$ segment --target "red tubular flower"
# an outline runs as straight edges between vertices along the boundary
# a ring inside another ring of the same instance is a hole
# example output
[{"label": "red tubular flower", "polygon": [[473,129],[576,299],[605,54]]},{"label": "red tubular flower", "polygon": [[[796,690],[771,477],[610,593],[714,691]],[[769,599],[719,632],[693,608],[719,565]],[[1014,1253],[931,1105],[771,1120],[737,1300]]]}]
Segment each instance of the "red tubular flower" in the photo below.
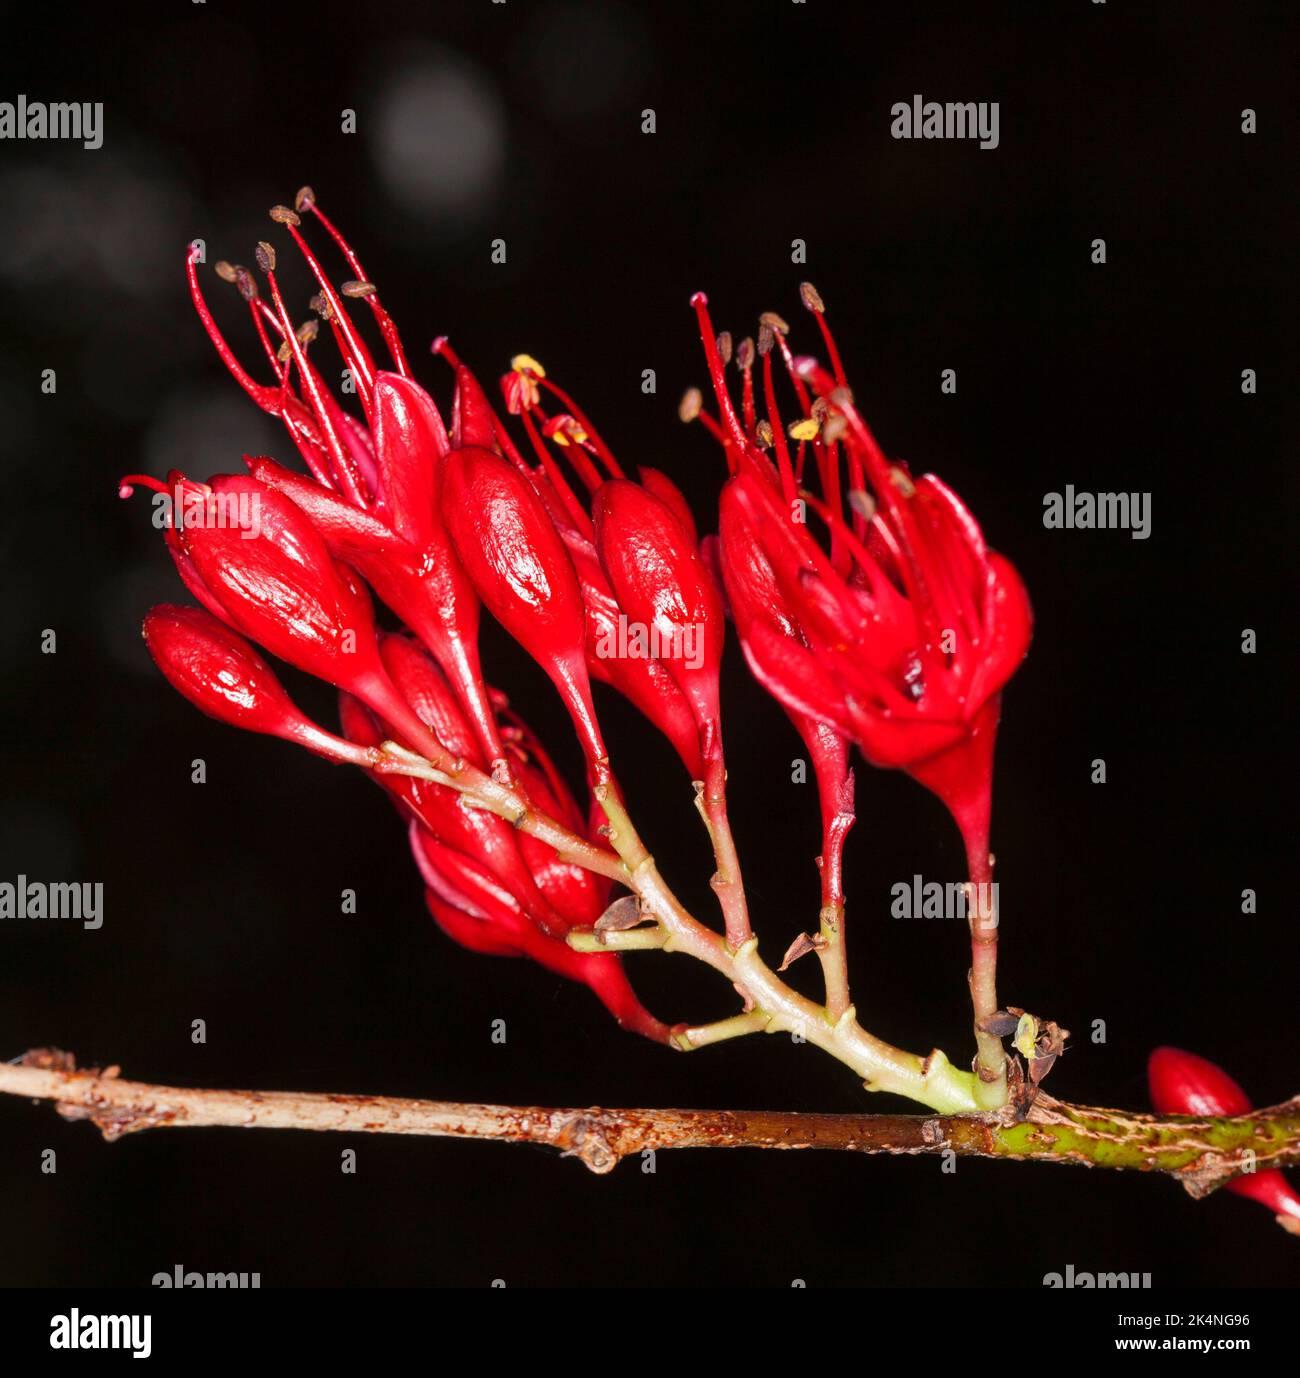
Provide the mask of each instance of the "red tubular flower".
[{"label": "red tubular flower", "polygon": [[309,477],[290,471],[269,459],[245,457],[250,472],[256,479],[289,498],[308,515],[335,558],[353,564],[385,603],[417,635],[447,675],[465,712],[469,715],[480,746],[493,762],[504,758],[482,677],[477,641],[480,603],[440,523],[429,528],[423,547],[417,547],[371,512],[364,511]]},{"label": "red tubular flower", "polygon": [[[694,298],[723,421],[710,423],[723,442],[734,477],[724,497],[720,530],[724,576],[747,658],[757,677],[790,710],[829,724],[856,744],[873,764],[904,769],[943,798],[963,831],[974,880],[985,878],[992,755],[1001,688],[1025,656],[1032,618],[1023,585],[1009,561],[986,549],[979,528],[960,500],[933,474],[914,481],[902,465],[889,464],[854,405],[816,292],[805,284],[804,299],[822,329],[835,374],[789,354],[784,321],[765,315],[759,342],[769,420],[743,424],[730,402],[703,294]],[[772,386],[773,355],[783,359],[798,398],[803,418],[788,429],[799,455],[791,456]],[[809,506],[825,521],[830,549],[815,542],[802,515]],[[821,479],[821,499],[800,485],[809,452]],[[775,465],[761,450],[762,436],[775,445]]]},{"label": "red tubular flower", "polygon": [[442,518],[461,561],[485,606],[553,680],[568,709],[594,776],[607,774],[607,754],[594,710],[584,652],[585,622],[581,590],[571,559],[540,497],[525,475],[502,457],[474,445],[451,451],[443,470]]},{"label": "red tubular flower", "polygon": [[[1148,1063],[1148,1080],[1153,1107],[1161,1114],[1207,1117],[1243,1115],[1252,1109],[1251,1102],[1242,1088],[1220,1067],[1192,1053],[1166,1046],[1153,1050]],[[1226,1185],[1227,1190],[1263,1204],[1274,1213],[1278,1224],[1291,1233],[1300,1235],[1300,1198],[1278,1169],[1269,1169],[1232,1178]]]},{"label": "red tubular flower", "polygon": [[205,610],[171,605],[157,605],[144,617],[143,636],[152,658],[175,689],[211,717],[234,726],[297,743],[330,760],[365,766],[374,765],[378,753],[328,733],[305,717],[291,701],[271,669],[250,644]]},{"label": "red tubular flower", "polygon": [[[192,300],[209,337],[234,377],[259,406],[284,420],[313,477],[311,482],[266,461],[253,461],[254,474],[288,494],[313,516],[337,558],[353,561],[389,605],[424,642],[444,670],[491,760],[502,759],[487,703],[477,654],[478,603],[436,515],[436,471],[450,443],[438,410],[429,395],[412,380],[398,333],[347,241],[319,208],[313,190],[304,186],[295,197],[295,209],[277,205],[269,214],[289,232],[321,288],[311,305],[331,331],[348,368],[365,415],[365,425],[342,410],[307,353],[320,328],[315,318],[294,330],[276,284],[276,254],[269,244],[258,245],[257,264],[266,277],[273,304],[262,300],[256,280],[246,269],[219,262],[216,273],[239,288],[277,378],[274,387],[256,383],[242,368],[214,322],[200,288],[193,253],[186,262]],[[299,231],[303,216],[313,216],[341,249],[357,278],[336,289]],[[345,299],[364,301],[378,325],[397,371],[378,370],[345,307]]]},{"label": "red tubular flower", "polygon": [[720,599],[690,533],[672,507],[649,490],[621,478],[605,481],[595,493],[593,504],[596,544],[602,564],[621,609],[660,640],[659,659],[691,706],[702,736],[712,723],[714,733],[720,720],[719,679],[724,621]]},{"label": "red tubular flower", "polygon": [[449,850],[413,825],[412,846],[427,886],[426,903],[434,919],[448,936],[463,946],[486,955],[527,957],[563,978],[587,985],[623,1028],[658,1042],[669,1043],[671,1030],[647,1011],[631,988],[619,957],[611,953],[583,954],[540,932],[518,911],[515,901],[472,861]]},{"label": "red tubular flower", "polygon": [[620,623],[627,616],[614,594],[592,541],[569,528],[561,528],[561,535],[573,561],[582,592],[586,624],[585,653],[589,674],[621,692],[671,743],[693,779],[699,778],[703,771],[698,728],[690,705],[662,661],[653,657],[608,655],[605,648],[619,645]]},{"label": "red tubular flower", "polygon": [[[613,881],[562,859],[553,847],[528,834],[519,833],[519,844],[536,884],[569,928],[591,928],[608,905]],[[517,715],[503,708],[504,725],[502,731],[514,758],[516,775],[524,785],[533,804],[575,834],[599,845],[596,829],[603,817],[588,823],[563,778],[533,732]],[[593,800],[593,811],[599,811]]]},{"label": "red tubular flower", "polygon": [[[290,500],[245,475],[223,475],[202,486],[177,474],[169,477],[176,504],[167,536],[183,578],[210,611],[281,659],[355,695],[393,723],[403,740],[433,760],[446,757],[442,747],[396,692],[380,660],[371,607],[363,587],[331,558],[327,547],[305,514]],[[129,496],[129,482],[120,491]]]}]

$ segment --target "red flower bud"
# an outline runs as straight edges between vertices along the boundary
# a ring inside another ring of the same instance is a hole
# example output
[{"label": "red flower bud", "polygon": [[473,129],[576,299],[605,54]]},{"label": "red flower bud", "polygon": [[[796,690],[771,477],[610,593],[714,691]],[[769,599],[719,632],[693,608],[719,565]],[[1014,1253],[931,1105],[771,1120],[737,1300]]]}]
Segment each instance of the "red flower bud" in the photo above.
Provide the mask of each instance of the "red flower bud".
[{"label": "red flower bud", "polygon": [[678,486],[662,471],[648,466],[639,466],[641,485],[668,506],[678,518],[693,545],[699,546],[699,538],[694,516],[687,501]]},{"label": "red flower bud", "polygon": [[721,601],[687,528],[664,500],[629,480],[615,479],[602,483],[593,500],[596,547],[619,606],[658,640],[659,659],[690,704],[701,732],[720,719],[718,684],[724,624]]},{"label": "red flower bud", "polygon": [[620,691],[672,744],[693,779],[702,777],[699,735],[689,703],[661,661],[649,657],[608,655],[605,648],[619,645],[619,623],[625,617],[590,541],[568,527],[561,531],[580,582],[586,621],[585,653],[589,674]]},{"label": "red flower bud", "polygon": [[[502,753],[491,708],[487,701],[478,652],[479,602],[440,522],[430,519],[421,550],[373,514],[357,507],[337,493],[264,457],[245,458],[252,476],[289,498],[308,515],[336,560],[348,561],[366,578],[380,597],[424,643],[451,681],[463,708],[470,716],[481,747],[493,761],[500,758]],[[394,390],[379,387],[375,394],[380,403]]]},{"label": "red flower bud", "polygon": [[[1210,1117],[1243,1115],[1252,1109],[1251,1101],[1239,1084],[1217,1065],[1192,1053],[1166,1046],[1153,1050],[1148,1063],[1148,1080],[1153,1107],[1161,1114]],[[1227,1190],[1261,1203],[1273,1211],[1279,1224],[1290,1233],[1300,1235],[1300,1198],[1278,1169],[1267,1170],[1234,1177],[1226,1185]]]},{"label": "red flower bud", "polygon": [[223,474],[206,486],[172,474],[171,488],[176,504],[168,537],[183,576],[191,587],[204,589],[204,606],[281,659],[351,693],[389,719],[409,746],[436,760],[444,754],[439,743],[396,693],[380,661],[369,597],[360,581],[345,566],[337,565],[309,519],[292,501],[248,476]]},{"label": "red flower bud", "polygon": [[[514,829],[503,819],[485,810],[468,806],[459,791],[432,781],[375,771],[374,777],[390,794],[403,813],[418,820],[436,839],[481,863],[511,895],[533,923],[559,936],[570,926],[552,907],[535,881]],[[410,639],[399,635],[384,635],[381,650],[383,661],[399,693],[450,753],[482,767],[482,760],[474,736],[448,685],[427,654]],[[391,724],[381,729],[363,708],[345,696],[340,711],[346,736],[364,745],[372,745],[393,733]]]},{"label": "red flower bud", "polygon": [[581,954],[536,929],[518,910],[509,894],[494,886],[491,878],[476,863],[443,846],[418,827],[412,826],[412,847],[427,885],[426,902],[438,925],[455,941],[472,950],[489,955],[527,957],[564,978],[586,984],[623,1027],[658,1042],[668,1042],[669,1029],[649,1013],[634,994],[617,954]]},{"label": "red flower bud", "polygon": [[475,447],[491,450],[495,448],[491,406],[481,386],[471,372],[461,364],[456,367],[456,388],[453,405],[453,422],[452,443],[456,448]]},{"label": "red flower bud", "polygon": [[573,719],[590,767],[600,772],[607,755],[595,715],[584,654],[585,621],[581,591],[571,559],[543,503],[529,480],[506,460],[480,447],[453,450],[446,461],[441,499],[443,520],[460,559],[484,604],[555,683]]},{"label": "red flower bud", "polygon": [[143,622],[143,636],[151,656],[172,686],[209,716],[234,726],[297,743],[328,759],[365,766],[374,765],[375,753],[328,733],[304,716],[289,698],[270,667],[245,640],[205,610],[161,604],[150,610]]},{"label": "red flower bud", "polygon": [[449,449],[449,441],[440,414],[429,395],[410,379],[382,371],[375,376],[373,440],[380,487],[393,528],[421,552],[434,538],[437,522],[434,497],[436,468]]}]

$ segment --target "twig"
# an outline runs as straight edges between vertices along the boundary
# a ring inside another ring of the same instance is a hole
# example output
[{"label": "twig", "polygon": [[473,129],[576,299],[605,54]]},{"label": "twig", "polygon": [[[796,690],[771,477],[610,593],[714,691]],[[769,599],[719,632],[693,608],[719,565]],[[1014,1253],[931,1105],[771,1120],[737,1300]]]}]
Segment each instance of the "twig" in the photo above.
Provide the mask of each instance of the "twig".
[{"label": "twig", "polygon": [[176,1088],[123,1080],[117,1067],[77,1070],[72,1055],[44,1048],[0,1067],[0,1093],[54,1102],[65,1119],[90,1119],[109,1141],[146,1129],[212,1126],[414,1135],[538,1143],[578,1158],[595,1173],[609,1173],[621,1158],[651,1150],[706,1148],[831,1149],[869,1154],[934,1154],[1058,1162],[1165,1173],[1182,1182],[1194,1197],[1204,1196],[1242,1171],[1300,1163],[1300,1098],[1233,1118],[1158,1117],[1065,1104],[1040,1094],[1022,1121],[1007,1112],[968,1116],[839,1115],[780,1112],[514,1107],[369,1096]]}]

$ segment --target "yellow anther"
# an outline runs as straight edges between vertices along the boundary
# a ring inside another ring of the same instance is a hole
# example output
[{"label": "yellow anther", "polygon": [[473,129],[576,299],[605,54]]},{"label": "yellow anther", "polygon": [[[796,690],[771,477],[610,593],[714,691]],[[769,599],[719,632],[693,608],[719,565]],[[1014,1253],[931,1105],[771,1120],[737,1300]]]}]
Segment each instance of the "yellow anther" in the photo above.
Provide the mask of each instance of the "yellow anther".
[{"label": "yellow anther", "polygon": [[818,422],[809,416],[791,424],[788,429],[788,433],[792,439],[799,441],[811,441],[817,439],[820,428]]},{"label": "yellow anther", "polygon": [[527,354],[517,354],[511,360],[511,369],[521,373],[530,372],[540,379],[547,376],[544,368],[535,358]]}]

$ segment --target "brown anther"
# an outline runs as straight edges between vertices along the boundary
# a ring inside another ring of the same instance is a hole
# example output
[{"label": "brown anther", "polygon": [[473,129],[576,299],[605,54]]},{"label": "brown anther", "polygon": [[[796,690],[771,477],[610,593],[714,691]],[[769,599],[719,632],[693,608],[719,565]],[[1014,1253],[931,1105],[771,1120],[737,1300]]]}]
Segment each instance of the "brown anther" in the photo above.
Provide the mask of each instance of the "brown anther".
[{"label": "brown anther", "polygon": [[849,387],[838,387],[829,394],[829,401],[833,406],[841,407],[853,405],[853,395]]},{"label": "brown anther", "polygon": [[287,363],[293,356],[292,348],[287,340],[282,342],[277,351],[277,360],[281,363]]},{"label": "brown anther", "polygon": [[746,337],[740,342],[736,352],[736,360],[739,367],[742,371],[747,371],[753,366],[755,354],[755,346],[752,337]]},{"label": "brown anther", "polygon": [[756,425],[756,434],[760,446],[765,449],[770,448],[774,440],[773,430],[769,422],[765,419],[760,419]]},{"label": "brown anther", "polygon": [[323,292],[312,296],[309,302],[310,308],[319,315],[321,319],[328,321],[332,318],[333,312],[328,299]]},{"label": "brown anther", "polygon": [[306,346],[317,338],[319,331],[319,321],[313,318],[309,318],[298,327],[295,333],[297,338],[302,345]]},{"label": "brown anther", "polygon": [[277,205],[270,208],[269,215],[274,222],[285,225],[298,226],[302,223],[299,215],[289,207],[282,205]]},{"label": "brown anther", "polygon": [[294,204],[297,211],[303,214],[315,204],[316,199],[314,191],[310,186],[304,185],[297,192],[294,199]]},{"label": "brown anther", "polygon": [[255,250],[255,258],[258,268],[263,272],[268,274],[274,272],[276,267],[276,256],[273,246],[264,241],[259,241]]},{"label": "brown anther", "polygon": [[374,284],[367,281],[350,280],[341,284],[340,290],[342,294],[350,298],[360,298],[372,296],[378,292]]},{"label": "brown anther", "polygon": [[814,400],[810,408],[811,417],[820,425],[826,420],[828,409],[828,404],[824,398],[820,397]]},{"label": "brown anther", "polygon": [[889,475],[892,485],[905,497],[911,498],[915,492],[915,486],[910,477],[904,469],[898,466],[892,466]]},{"label": "brown anther", "polygon": [[224,260],[219,260],[214,265],[214,270],[218,277],[228,283],[234,283],[236,280],[236,270],[231,264]]},{"label": "brown anther", "polygon": [[760,323],[783,335],[788,334],[790,328],[786,321],[775,312],[765,312],[760,315]]},{"label": "brown anther", "polygon": [[733,349],[732,334],[726,330],[718,334],[716,342],[717,350],[724,366],[731,361]]},{"label": "brown anther", "polygon": [[847,499],[850,509],[867,523],[871,522],[874,518],[876,510],[876,504],[872,495],[862,489],[850,489],[847,495]]},{"label": "brown anther", "polygon": [[258,288],[255,278],[245,267],[236,265],[234,272],[234,280],[241,295],[245,301],[254,301],[258,295]]},{"label": "brown anther", "polygon": [[771,326],[765,322],[760,325],[758,336],[757,350],[758,356],[766,356],[771,350],[775,341],[775,333]]},{"label": "brown anther", "polygon": [[811,282],[802,282],[800,286],[800,294],[803,304],[809,311],[821,314],[825,311],[824,301]]},{"label": "brown anther", "polygon": [[841,438],[847,429],[847,421],[841,415],[831,415],[824,423],[822,433],[823,442],[828,445],[833,444]]},{"label": "brown anther", "polygon": [[692,386],[685,391],[680,401],[678,409],[679,419],[684,423],[689,423],[698,417],[702,408],[703,400],[701,390]]}]

